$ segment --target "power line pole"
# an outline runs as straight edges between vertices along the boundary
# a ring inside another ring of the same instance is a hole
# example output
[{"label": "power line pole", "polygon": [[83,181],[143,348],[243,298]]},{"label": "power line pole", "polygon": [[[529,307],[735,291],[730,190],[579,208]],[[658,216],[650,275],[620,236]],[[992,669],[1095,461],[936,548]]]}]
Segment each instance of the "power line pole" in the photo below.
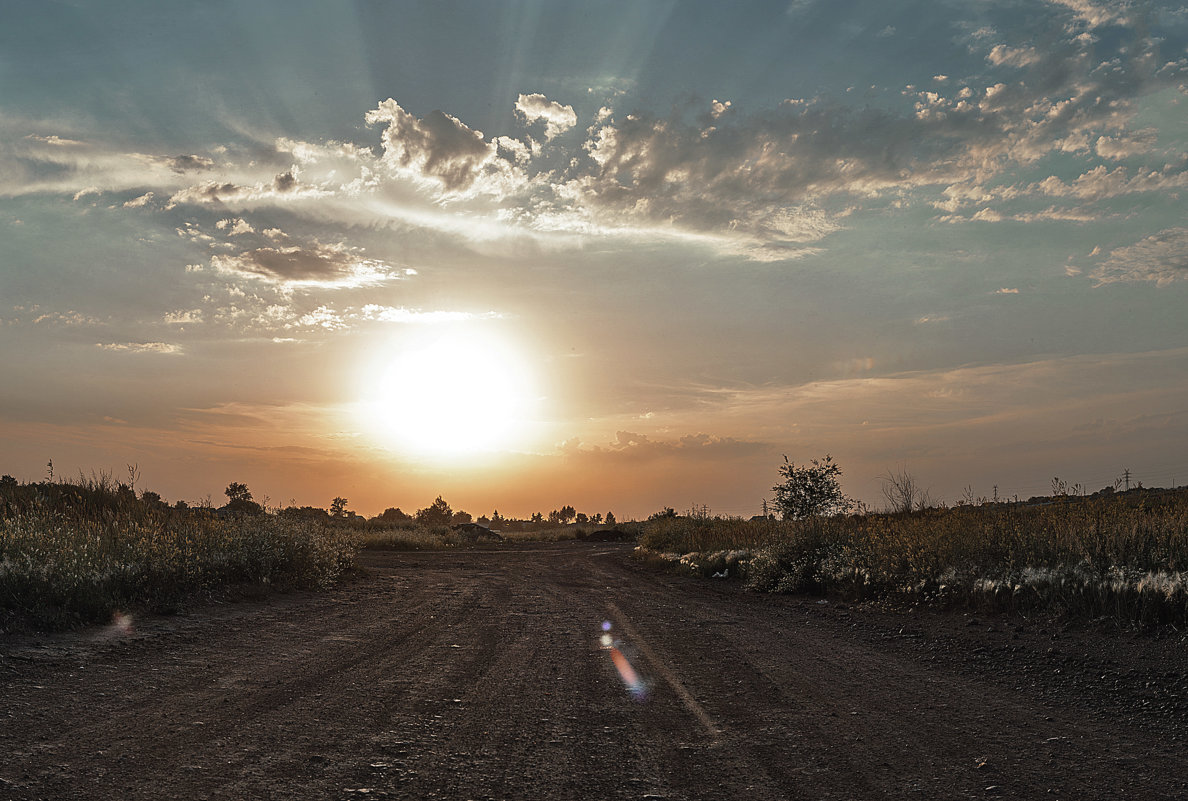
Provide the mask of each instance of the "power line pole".
[{"label": "power line pole", "polygon": [[1130,476],[1130,472],[1128,468],[1124,468],[1125,489],[1128,491],[1129,490]]}]

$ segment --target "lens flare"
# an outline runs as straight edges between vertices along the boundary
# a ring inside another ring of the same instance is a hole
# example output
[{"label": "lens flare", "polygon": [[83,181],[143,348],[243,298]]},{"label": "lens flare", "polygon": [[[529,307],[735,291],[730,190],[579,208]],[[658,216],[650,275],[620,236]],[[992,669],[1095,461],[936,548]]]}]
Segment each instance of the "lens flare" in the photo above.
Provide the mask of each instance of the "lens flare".
[{"label": "lens flare", "polygon": [[602,623],[603,633],[600,638],[602,649],[609,652],[612,662],[627,689],[634,698],[639,701],[647,700],[647,685],[635,670],[626,656],[619,647],[620,643],[614,640],[609,633],[611,626],[609,620]]},{"label": "lens flare", "polygon": [[133,633],[134,629],[132,616],[121,612],[118,610],[113,613],[112,620],[112,625],[115,631],[120,634],[127,635]]}]

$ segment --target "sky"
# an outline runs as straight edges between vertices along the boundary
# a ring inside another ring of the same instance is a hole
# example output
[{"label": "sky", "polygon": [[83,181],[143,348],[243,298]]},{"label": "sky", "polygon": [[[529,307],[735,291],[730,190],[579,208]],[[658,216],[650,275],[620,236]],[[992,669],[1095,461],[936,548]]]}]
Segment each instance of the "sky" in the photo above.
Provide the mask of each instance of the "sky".
[{"label": "sky", "polygon": [[1048,494],[1053,476],[1095,490],[1124,475],[1154,487],[1188,482],[1188,11],[1180,3],[1090,0],[793,0],[749,3],[526,0],[506,2],[0,1],[0,470],[24,481],[111,473],[176,500],[215,502],[234,480],[271,505],[326,505],[340,495],[360,514],[425,507],[437,496],[474,514],[523,515],[562,507],[640,518],[666,506],[734,515],[758,514],[783,465],[833,455],[848,494],[879,507],[881,474],[906,469],[937,499]]}]

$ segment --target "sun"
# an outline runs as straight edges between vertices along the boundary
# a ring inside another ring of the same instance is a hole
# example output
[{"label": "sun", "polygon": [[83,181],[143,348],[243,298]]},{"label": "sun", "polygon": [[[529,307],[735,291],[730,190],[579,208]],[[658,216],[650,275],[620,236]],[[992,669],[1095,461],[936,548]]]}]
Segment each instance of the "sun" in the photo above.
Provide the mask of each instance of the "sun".
[{"label": "sun", "polygon": [[485,332],[471,330],[435,333],[406,340],[385,348],[364,375],[364,401],[361,406],[364,423],[384,444],[405,453],[437,461],[520,446],[531,425],[538,394],[534,378],[521,351],[510,342]]}]

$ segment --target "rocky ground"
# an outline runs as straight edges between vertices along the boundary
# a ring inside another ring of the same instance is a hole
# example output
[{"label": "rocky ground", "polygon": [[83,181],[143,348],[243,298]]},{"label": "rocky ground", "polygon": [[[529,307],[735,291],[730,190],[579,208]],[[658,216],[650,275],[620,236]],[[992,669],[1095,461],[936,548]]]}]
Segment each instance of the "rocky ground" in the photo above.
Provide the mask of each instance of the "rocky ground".
[{"label": "rocky ground", "polygon": [[[629,559],[630,545],[556,542],[440,552],[364,552],[365,577],[326,594],[293,593],[65,634],[0,638],[0,799],[441,798],[445,799],[712,798],[782,799],[979,798],[1171,799],[1188,797],[1188,639],[1175,628],[1141,634],[1106,625],[856,606],[810,598],[754,595],[731,583],[658,574]],[[640,681],[634,692],[623,681],[622,665]]]}]

